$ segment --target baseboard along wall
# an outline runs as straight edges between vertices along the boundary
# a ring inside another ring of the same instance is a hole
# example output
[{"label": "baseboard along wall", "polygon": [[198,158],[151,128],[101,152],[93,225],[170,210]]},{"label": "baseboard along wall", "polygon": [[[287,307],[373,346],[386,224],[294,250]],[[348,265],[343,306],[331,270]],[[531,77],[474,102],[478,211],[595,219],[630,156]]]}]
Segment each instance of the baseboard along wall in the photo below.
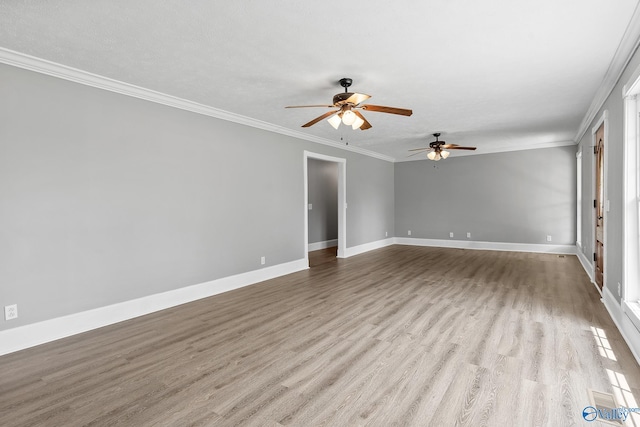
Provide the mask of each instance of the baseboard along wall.
[{"label": "baseboard along wall", "polygon": [[332,239],[330,240],[322,241],[318,242],[310,243],[309,242],[308,249],[309,252],[338,246],[338,239]]},{"label": "baseboard along wall", "polygon": [[[49,342],[169,308],[292,273],[308,268],[308,261],[304,258],[298,260],[219,279],[137,299],[94,309],[11,329],[0,331],[0,355],[6,354]],[[569,254],[576,254],[576,247],[571,245],[549,245],[447,240],[393,237],[346,248],[344,259],[395,244],[470,249]],[[317,243],[319,249],[337,245],[337,239]],[[317,250],[311,248],[313,244],[309,244],[309,250]]]},{"label": "baseboard along wall", "polygon": [[608,288],[604,286],[602,301],[614,323],[620,332],[636,360],[636,361],[640,366],[640,332],[619,303]]},{"label": "baseboard along wall", "polygon": [[395,244],[422,246],[484,250],[543,253],[566,254],[576,254],[576,245],[571,245],[530,244],[522,243],[492,242],[481,241],[459,240],[429,239],[417,238],[396,237],[394,240]]},{"label": "baseboard along wall", "polygon": [[289,262],[182,288],[115,304],[11,329],[0,331],[0,355],[6,354],[120,322],[183,304],[268,280],[309,268],[308,263],[304,258],[296,261]]}]

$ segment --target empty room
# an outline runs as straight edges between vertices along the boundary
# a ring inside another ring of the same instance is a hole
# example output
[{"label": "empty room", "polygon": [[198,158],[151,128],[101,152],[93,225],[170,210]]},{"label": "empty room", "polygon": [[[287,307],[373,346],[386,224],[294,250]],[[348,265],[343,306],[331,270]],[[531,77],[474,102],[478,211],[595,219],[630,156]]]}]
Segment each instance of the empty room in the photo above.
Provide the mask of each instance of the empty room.
[{"label": "empty room", "polygon": [[511,426],[640,425],[640,11],[638,0],[426,2],[197,2],[192,1],[0,1],[0,426]]}]

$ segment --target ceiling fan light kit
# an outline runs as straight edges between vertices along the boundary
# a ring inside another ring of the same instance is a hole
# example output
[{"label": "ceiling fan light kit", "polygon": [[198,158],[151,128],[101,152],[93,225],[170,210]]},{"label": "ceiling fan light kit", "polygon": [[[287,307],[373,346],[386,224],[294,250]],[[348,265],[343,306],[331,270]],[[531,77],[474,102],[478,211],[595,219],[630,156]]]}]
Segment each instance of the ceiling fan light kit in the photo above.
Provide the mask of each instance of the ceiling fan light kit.
[{"label": "ceiling fan light kit", "polygon": [[427,156],[429,160],[437,161],[448,158],[450,154],[449,150],[453,149],[464,150],[476,150],[476,147],[463,147],[456,144],[448,144],[444,141],[440,141],[439,137],[442,133],[434,133],[433,135],[436,139],[436,141],[430,142],[429,147],[425,147],[408,150],[411,151],[416,151],[416,153],[410,155],[409,157],[428,151]]},{"label": "ceiling fan light kit", "polygon": [[359,128],[364,124],[364,120],[359,117],[353,112],[350,110],[348,110],[343,113],[338,113],[332,116],[327,120],[331,125],[334,129],[338,129],[341,123],[352,127],[353,131]]},{"label": "ceiling fan light kit", "polygon": [[342,121],[345,125],[349,126],[353,125],[357,117],[356,116],[350,109],[346,109],[342,114]]},{"label": "ceiling fan light kit", "polygon": [[331,111],[320,116],[301,126],[304,127],[309,127],[324,119],[326,119],[337,130],[341,123],[350,126],[354,129],[367,130],[373,126],[366,119],[357,109],[408,116],[412,116],[412,110],[385,106],[367,104],[362,106],[361,103],[372,97],[366,94],[347,92],[352,83],[352,79],[348,78],[343,78],[339,80],[340,85],[345,89],[345,93],[340,93],[333,96],[333,105],[316,105],[288,106],[284,108],[303,108],[314,107],[337,108],[337,110]]},{"label": "ceiling fan light kit", "polygon": [[332,116],[328,119],[326,120],[335,128],[333,129],[338,129],[342,121],[340,115],[337,114]]},{"label": "ceiling fan light kit", "polygon": [[427,154],[427,158],[431,160],[438,161],[442,159],[446,159],[450,154],[450,152],[445,150],[439,150],[435,151],[436,150],[432,151]]},{"label": "ceiling fan light kit", "polygon": [[364,123],[364,120],[359,117],[358,118],[356,114],[356,117],[353,124],[352,125],[353,130],[359,129]]}]

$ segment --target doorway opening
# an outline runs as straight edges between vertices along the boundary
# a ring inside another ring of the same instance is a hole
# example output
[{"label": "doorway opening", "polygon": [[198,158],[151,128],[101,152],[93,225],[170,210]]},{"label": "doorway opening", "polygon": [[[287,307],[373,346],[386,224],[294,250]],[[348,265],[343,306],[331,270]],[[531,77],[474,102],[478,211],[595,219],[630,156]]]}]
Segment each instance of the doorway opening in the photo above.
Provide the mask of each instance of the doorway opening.
[{"label": "doorway opening", "polygon": [[304,248],[305,258],[309,266],[319,265],[335,259],[344,257],[346,246],[346,159],[338,158],[305,151],[304,156]]}]

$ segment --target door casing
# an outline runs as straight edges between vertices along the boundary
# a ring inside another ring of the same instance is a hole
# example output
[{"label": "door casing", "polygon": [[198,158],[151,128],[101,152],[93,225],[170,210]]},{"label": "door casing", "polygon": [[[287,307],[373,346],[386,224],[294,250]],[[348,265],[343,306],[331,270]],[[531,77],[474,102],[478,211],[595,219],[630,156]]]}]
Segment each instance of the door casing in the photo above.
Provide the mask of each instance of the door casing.
[{"label": "door casing", "polygon": [[338,243],[337,258],[344,258],[346,251],[346,209],[347,205],[346,200],[346,159],[342,158],[334,157],[308,151],[304,150],[303,161],[304,201],[303,205],[304,215],[304,257],[308,266],[309,265],[308,250],[308,237],[309,229],[308,206],[308,159],[313,158],[330,162],[334,162],[338,164]]},{"label": "door casing", "polygon": [[[603,142],[604,146],[602,164],[603,168],[602,199],[603,197],[602,222],[602,231],[603,245],[601,257],[603,269],[602,280],[602,289],[597,285],[596,272],[596,260],[593,261],[593,269],[592,273],[593,283],[598,290],[602,295],[602,290],[607,285],[607,270],[606,266],[607,252],[606,246],[607,240],[607,226],[606,228],[608,201],[607,181],[608,171],[608,157],[606,148],[608,139],[608,110],[605,110],[602,115],[595,123],[592,129],[592,146],[594,151],[593,162],[592,196],[593,200],[597,200],[597,171],[595,149],[597,145],[597,132],[602,127]],[[597,244],[596,228],[597,216],[597,209],[593,209],[592,233],[593,231],[592,248],[594,253],[596,252]]]}]

